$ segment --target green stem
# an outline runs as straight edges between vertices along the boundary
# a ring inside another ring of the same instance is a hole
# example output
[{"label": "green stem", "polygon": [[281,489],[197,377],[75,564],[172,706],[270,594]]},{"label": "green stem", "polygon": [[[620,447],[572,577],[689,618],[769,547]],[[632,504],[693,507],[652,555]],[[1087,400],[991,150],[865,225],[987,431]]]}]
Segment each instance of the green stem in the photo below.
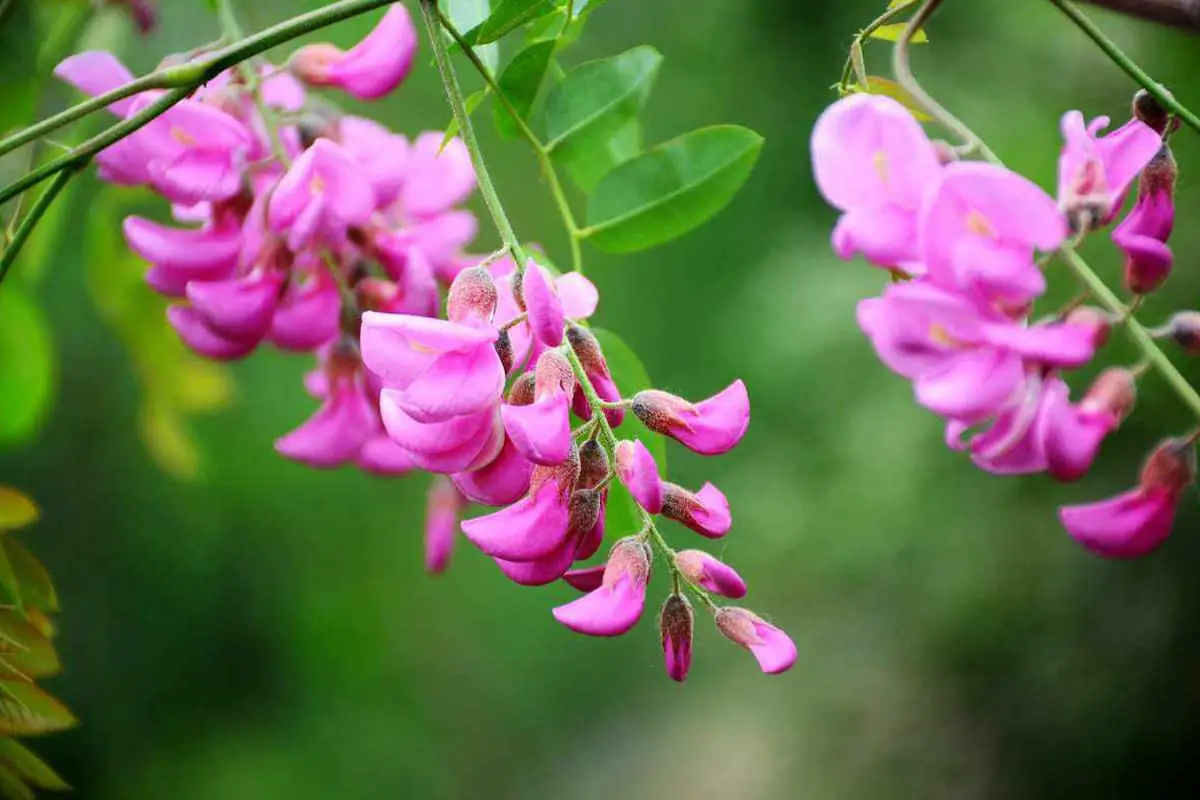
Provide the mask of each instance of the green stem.
[{"label": "green stem", "polygon": [[446,45],[441,34],[439,13],[436,0],[419,0],[431,46],[449,104],[474,168],[479,189],[503,243],[513,256],[518,273],[524,269],[525,259],[521,246],[492,181],[475,135],[472,121],[465,107],[465,101],[453,65],[450,60]]},{"label": "green stem", "polygon": [[1162,106],[1170,111],[1196,131],[1200,133],[1200,117],[1176,100],[1171,93],[1155,80],[1131,59],[1088,18],[1081,10],[1068,0],[1050,0],[1084,32],[1107,56],[1157,100]]},{"label": "green stem", "polygon": [[70,181],[85,164],[77,166],[59,173],[38,199],[29,212],[20,223],[8,245],[0,256],[0,282],[3,281],[16,258],[35,228],[58,196],[66,187]]},{"label": "green stem", "polygon": [[[242,62],[237,68],[251,96],[253,102],[267,132],[272,152],[276,160],[286,167],[291,164],[280,135],[277,115],[266,103],[263,97],[261,88],[262,84],[257,68],[247,62]],[[230,0],[217,0],[217,12],[224,35],[232,40],[244,39],[244,33],[236,17]]]},{"label": "green stem", "polygon": [[573,271],[582,272],[581,230],[568,201],[563,187],[546,146],[529,126],[523,117],[512,104],[486,65],[445,14],[438,10],[439,22],[463,52],[513,121],[521,134],[532,147],[545,177],[569,238]]},{"label": "green stem", "polygon": [[[219,50],[200,61],[170,67],[143,77],[140,81],[168,81],[169,91],[140,113],[121,122],[80,145],[64,156],[47,164],[0,190],[0,204],[57,173],[87,162],[99,152],[138,130],[186,98],[197,88],[226,70],[268,50],[304,35],[384,6],[391,5],[396,0],[342,0],[290,19]],[[49,128],[58,127],[104,107],[115,100],[125,98],[144,90],[148,85],[135,82],[83,103],[58,116],[66,119]],[[47,131],[41,130],[32,137],[24,130],[0,145],[0,155],[13,137],[27,142]],[[79,108],[88,108],[81,114]]]},{"label": "green stem", "polygon": [[[856,72],[866,72],[862,62],[863,47],[875,31],[884,25],[890,23],[911,9],[917,0],[887,10],[858,33],[851,45],[850,54],[845,63],[841,79],[838,85],[839,94],[845,94],[848,89],[851,78],[855,76]],[[859,80],[865,89],[864,74],[859,74]]]}]

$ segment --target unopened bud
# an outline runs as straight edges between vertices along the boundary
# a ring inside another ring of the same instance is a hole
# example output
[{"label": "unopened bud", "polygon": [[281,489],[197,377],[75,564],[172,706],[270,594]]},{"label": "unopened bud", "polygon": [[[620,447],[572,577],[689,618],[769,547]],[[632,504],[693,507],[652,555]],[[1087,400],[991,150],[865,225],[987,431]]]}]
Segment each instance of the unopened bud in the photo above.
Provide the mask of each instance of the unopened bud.
[{"label": "unopened bud", "polygon": [[498,299],[498,292],[493,278],[485,267],[477,266],[465,269],[457,275],[450,287],[447,306],[447,318],[454,322],[461,323],[473,316],[484,321],[490,321],[494,315]]},{"label": "unopened bud", "polygon": [[945,165],[959,161],[960,157],[954,146],[944,140],[933,140],[932,144],[940,164]]},{"label": "unopened bud", "polygon": [[798,656],[795,645],[787,634],[749,610],[735,607],[726,607],[718,610],[714,616],[718,630],[728,639],[748,650],[754,655],[764,673],[777,674],[790,669]]},{"label": "unopened bud", "polygon": [[[592,384],[601,400],[611,403],[618,403],[622,400],[619,389],[614,381],[598,341],[594,335],[584,327],[570,324],[567,329],[567,341],[578,357],[586,375]],[[579,393],[575,398],[574,409],[577,415],[586,420],[591,418],[592,410],[583,394]],[[624,408],[607,408],[603,411],[611,427],[619,427],[624,421]]]},{"label": "unopened bud", "polygon": [[568,538],[574,540],[584,536],[594,528],[599,518],[601,509],[600,492],[592,489],[577,489],[571,496],[569,504],[568,529]]},{"label": "unopened bud", "polygon": [[546,350],[539,356],[535,371],[536,380],[535,395],[541,397],[553,392],[564,392],[569,395],[574,392],[576,385],[576,378],[570,362],[562,353],[555,349]]},{"label": "unopened bud", "polygon": [[392,281],[371,277],[365,277],[354,283],[355,297],[361,310],[389,312],[393,310],[395,305],[401,298],[400,287]]},{"label": "unopened bud", "polygon": [[1080,411],[1087,413],[1103,413],[1112,415],[1118,423],[1131,413],[1136,403],[1137,395],[1136,375],[1129,368],[1113,367],[1104,370],[1095,380],[1079,404]]},{"label": "unopened bud", "polygon": [[1167,323],[1166,334],[1173,342],[1182,348],[1190,355],[1200,355],[1200,312],[1194,311],[1185,311],[1174,314]]},{"label": "unopened bud", "polygon": [[660,633],[666,668],[669,677],[678,682],[684,681],[690,669],[694,630],[694,613],[688,600],[680,594],[672,594],[667,599],[662,608],[660,615]]},{"label": "unopened bud", "polygon": [[1066,324],[1089,328],[1093,331],[1093,341],[1096,348],[1100,348],[1107,344],[1112,326],[1112,316],[1107,312],[1094,306],[1084,305],[1072,309],[1066,316],[1064,320]]},{"label": "unopened bud", "polygon": [[[1132,115],[1160,134],[1165,133],[1170,117],[1170,113],[1157,98],[1144,89],[1140,89],[1135,93],[1132,103]],[[1172,96],[1170,92],[1163,90],[1167,96]]]},{"label": "unopened bud", "polygon": [[1165,491],[1174,496],[1178,495],[1194,482],[1196,470],[1196,458],[1194,444],[1185,439],[1171,438],[1160,443],[1147,459],[1143,467],[1140,478],[1140,488],[1146,491]]},{"label": "unopened bud", "polygon": [[580,455],[581,469],[578,483],[581,488],[593,488],[602,482],[608,476],[610,469],[610,463],[608,454],[604,447],[596,440],[589,440],[580,447]]},{"label": "unopened bud", "polygon": [[342,59],[344,53],[339,47],[327,42],[306,45],[295,52],[288,63],[287,68],[295,77],[307,85],[317,87],[331,85],[328,73],[330,65]]},{"label": "unopened bud", "polygon": [[513,369],[515,357],[512,342],[508,330],[500,330],[494,346],[503,368],[506,375]]},{"label": "unopened bud", "polygon": [[506,402],[510,405],[519,406],[526,406],[532,404],[535,398],[535,377],[533,373],[526,372],[516,379],[509,391],[508,397]]},{"label": "unopened bud", "polygon": [[732,525],[731,513],[726,497],[711,483],[705,484],[699,492],[692,493],[672,483],[662,482],[662,516],[677,522],[708,538],[719,538],[727,534]]},{"label": "unopened bud", "polygon": [[153,0],[109,0],[109,5],[124,6],[141,34],[146,35],[152,32],[157,22],[157,3]]},{"label": "unopened bud", "polygon": [[614,544],[606,564],[603,582],[603,586],[614,586],[622,577],[628,577],[635,586],[645,586],[649,579],[652,561],[652,552],[648,544],[639,537],[631,536],[620,540]]},{"label": "unopened bud", "polygon": [[570,496],[577,484],[580,472],[580,457],[578,448],[572,444],[569,455],[562,463],[550,466],[539,465],[534,467],[531,475],[529,495],[535,496],[546,481],[552,481],[556,483],[559,489],[560,496],[563,501],[569,503]]},{"label": "unopened bud", "polygon": [[744,597],[747,591],[745,583],[735,570],[709,554],[699,550],[685,550],[677,553],[675,557],[675,563],[681,574],[691,583],[714,593],[733,599]]}]

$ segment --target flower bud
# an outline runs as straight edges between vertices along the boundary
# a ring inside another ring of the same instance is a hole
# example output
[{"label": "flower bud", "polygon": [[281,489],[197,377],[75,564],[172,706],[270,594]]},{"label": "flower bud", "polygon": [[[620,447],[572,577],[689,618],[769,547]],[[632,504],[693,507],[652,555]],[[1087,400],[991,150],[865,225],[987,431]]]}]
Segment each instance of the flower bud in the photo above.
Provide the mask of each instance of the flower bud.
[{"label": "flower bud", "polygon": [[609,456],[603,446],[597,440],[589,440],[580,447],[580,455],[581,469],[578,484],[580,488],[594,488],[608,476],[610,467]]},{"label": "flower bud", "polygon": [[541,397],[547,394],[561,392],[569,394],[575,391],[576,383],[576,378],[570,362],[560,351],[551,349],[545,351],[539,356],[535,370],[535,397]]},{"label": "flower bud", "polygon": [[752,612],[738,607],[724,607],[716,612],[715,621],[719,631],[728,639],[751,651],[765,674],[778,674],[790,669],[796,659],[797,653],[793,641],[780,629],[766,622]]},{"label": "flower bud", "polygon": [[679,594],[672,594],[667,599],[662,608],[660,615],[660,634],[667,672],[670,678],[678,682],[684,681],[690,668],[694,626],[694,615],[691,605],[685,597]]},{"label": "flower bud", "polygon": [[945,165],[956,162],[960,160],[958,153],[952,145],[944,140],[933,140],[932,144],[940,164]]},{"label": "flower bud", "polygon": [[738,599],[745,596],[747,590],[744,581],[732,568],[705,552],[698,550],[685,550],[677,553],[675,559],[676,566],[686,579],[693,584],[714,593],[733,599]]},{"label": "flower bud", "polygon": [[[619,390],[614,381],[598,341],[590,331],[578,325],[569,325],[567,329],[567,341],[578,357],[589,380],[592,384],[601,400],[612,403],[620,402],[622,398]],[[591,418],[592,411],[585,396],[580,392],[575,397],[574,410],[581,419],[587,420]],[[610,408],[603,411],[611,427],[619,427],[624,419],[624,410],[620,408]]]},{"label": "flower bud", "polygon": [[158,17],[157,3],[153,0],[110,0],[111,5],[124,5],[129,13],[140,33],[146,35],[152,32],[156,26]]},{"label": "flower bud", "polygon": [[662,516],[677,522],[708,538],[721,538],[730,530],[732,523],[729,505],[725,496],[712,483],[706,483],[699,492],[694,494],[672,483],[662,482],[663,496]]},{"label": "flower bud", "polygon": [[601,511],[600,492],[592,489],[578,489],[571,495],[569,506],[568,539],[577,539],[584,536],[594,528],[599,518]]},{"label": "flower bud", "polygon": [[1182,311],[1173,315],[1168,322],[1166,328],[1166,336],[1192,356],[1200,355],[1200,312],[1194,311]]},{"label": "flower bud", "polygon": [[447,318],[453,322],[462,323],[473,317],[480,321],[490,322],[495,312],[498,299],[498,291],[492,276],[485,267],[475,266],[461,271],[451,284],[447,305]]},{"label": "flower bud", "polygon": [[1142,470],[1139,483],[1141,489],[1149,493],[1164,491],[1171,496],[1177,497],[1194,482],[1196,470],[1196,457],[1194,444],[1185,439],[1169,438],[1160,443],[1147,459]]},{"label": "flower bud", "polygon": [[[1163,107],[1159,100],[1144,89],[1139,89],[1134,95],[1132,103],[1132,115],[1160,134],[1165,133],[1171,116],[1169,111]],[[1169,92],[1165,93],[1170,96]]]},{"label": "flower bud", "polygon": [[638,537],[627,537],[614,544],[605,568],[601,584],[585,596],[553,610],[556,619],[571,630],[588,635],[608,637],[624,634],[636,624],[644,608],[646,590],[651,568],[651,552],[648,545]]},{"label": "flower bud", "polygon": [[741,440],[748,427],[750,418],[749,398],[744,384],[739,379],[717,395],[697,404],[663,391],[649,390],[638,393],[633,399],[632,408],[636,416],[652,431],[672,437],[694,451],[706,455],[719,455],[731,449]]},{"label": "flower bud", "polygon": [[569,503],[569,495],[577,484],[580,472],[580,458],[578,448],[572,445],[568,456],[562,463],[551,465],[538,465],[534,467],[530,481],[530,494],[535,495],[547,480],[553,480],[558,486],[563,500]]},{"label": "flower bud", "polygon": [[1136,403],[1137,395],[1136,375],[1129,368],[1113,367],[1104,370],[1095,380],[1079,404],[1079,412],[1086,414],[1107,414],[1112,416],[1118,423],[1131,413]]},{"label": "flower bud", "polygon": [[662,513],[664,500],[663,486],[655,460],[643,443],[639,441],[623,440],[617,444],[615,451],[616,471],[621,482],[630,492],[638,504],[650,514]]},{"label": "flower bud", "polygon": [[1113,241],[1125,254],[1125,284],[1130,292],[1140,295],[1151,293],[1160,287],[1169,276],[1173,265],[1173,254],[1167,244],[1175,223],[1174,196],[1177,167],[1169,147],[1164,144],[1159,153],[1141,173],[1137,200],[1133,208],[1112,234]]},{"label": "flower bud", "polygon": [[1098,349],[1107,344],[1113,323],[1111,315],[1107,312],[1094,306],[1084,305],[1071,310],[1064,319],[1065,324],[1089,328],[1094,332],[1093,337],[1094,345]]},{"label": "flower bud", "polygon": [[507,403],[514,406],[526,406],[534,403],[536,378],[534,373],[528,372],[523,374],[515,380],[508,394]]},{"label": "flower bud", "polygon": [[644,587],[649,579],[653,554],[648,544],[638,536],[629,536],[617,541],[613,546],[606,564],[603,585],[612,586],[626,576],[634,583]]},{"label": "flower bud", "polygon": [[494,345],[506,375],[511,372],[514,364],[515,356],[511,338],[508,330],[501,330]]}]

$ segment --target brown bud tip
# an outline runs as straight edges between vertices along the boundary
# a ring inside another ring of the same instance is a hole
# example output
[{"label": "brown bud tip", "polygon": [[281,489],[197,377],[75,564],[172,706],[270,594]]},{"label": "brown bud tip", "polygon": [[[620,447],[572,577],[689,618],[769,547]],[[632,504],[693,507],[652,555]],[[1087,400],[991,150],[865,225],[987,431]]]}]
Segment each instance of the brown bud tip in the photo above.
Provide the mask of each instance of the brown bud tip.
[{"label": "brown bud tip", "polygon": [[674,680],[680,682],[684,681],[690,668],[694,631],[694,613],[688,600],[680,594],[671,594],[662,607],[659,622],[661,639],[668,675]]},{"label": "brown bud tip", "polygon": [[508,330],[501,330],[494,345],[506,375],[512,370],[515,358],[511,339]]},{"label": "brown bud tip", "polygon": [[530,487],[530,494],[534,496],[547,480],[554,481],[558,486],[561,499],[565,502],[569,503],[570,496],[576,486],[580,472],[580,457],[578,448],[572,445],[570,453],[567,459],[559,464],[551,466],[536,466],[531,474]]},{"label": "brown bud tip", "polygon": [[620,540],[613,545],[606,566],[603,582],[604,586],[612,586],[621,578],[627,576],[636,584],[645,585],[649,579],[652,561],[652,552],[648,544],[639,537],[631,536]]},{"label": "brown bud tip", "polygon": [[558,349],[550,349],[543,352],[539,357],[535,371],[536,378],[535,395],[541,396],[554,391],[561,391],[570,395],[575,391],[576,379],[570,361]]},{"label": "brown bud tip", "polygon": [[495,311],[498,298],[497,288],[491,275],[485,267],[477,266],[465,269],[457,275],[450,287],[447,308],[447,318],[455,322],[462,322],[472,316],[485,320],[490,321]]},{"label": "brown bud tip", "polygon": [[763,622],[761,618],[749,610],[737,607],[722,607],[715,613],[715,622],[718,629],[726,638],[746,648],[763,643],[755,629],[755,624]]},{"label": "brown bud tip", "polygon": [[571,496],[569,504],[568,529],[568,538],[575,538],[580,537],[592,530],[599,519],[601,509],[600,492],[590,489],[577,489]]},{"label": "brown bud tip", "polygon": [[680,414],[693,408],[692,404],[682,398],[660,390],[645,390],[634,396],[631,406],[634,413],[647,428],[654,432],[667,435],[685,422]]},{"label": "brown bud tip", "polygon": [[535,398],[535,374],[527,372],[523,374],[515,380],[509,392],[507,404],[517,406],[526,406],[532,404]]},{"label": "brown bud tip", "polygon": [[[1133,116],[1140,120],[1160,134],[1165,133],[1170,117],[1170,112],[1163,106],[1159,100],[1144,89],[1139,89],[1133,98],[1132,105]],[[1170,92],[1163,91],[1169,96],[1173,97]]]},{"label": "brown bud tip", "polygon": [[1150,194],[1163,194],[1173,198],[1178,171],[1177,163],[1169,146],[1164,143],[1159,151],[1143,170],[1139,179],[1139,196]]},{"label": "brown bud tip", "polygon": [[1136,403],[1137,393],[1136,375],[1129,369],[1122,367],[1113,367],[1104,370],[1095,380],[1080,403],[1080,410],[1087,412],[1100,412],[1112,414],[1119,422],[1131,413]]},{"label": "brown bud tip", "polygon": [[365,311],[387,311],[400,296],[400,287],[392,281],[371,277],[365,277],[354,283],[354,289],[356,300],[360,308]]},{"label": "brown bud tip", "polygon": [[1107,344],[1113,323],[1111,315],[1102,309],[1092,306],[1084,305],[1071,310],[1064,319],[1064,323],[1090,328],[1094,331],[1093,340],[1096,347],[1100,348]]},{"label": "brown bud tip", "polygon": [[597,440],[589,440],[580,447],[580,456],[581,468],[579,480],[579,486],[583,488],[594,488],[608,476],[610,469],[610,460],[607,452]]},{"label": "brown bud tip", "polygon": [[609,370],[598,341],[592,333],[584,327],[576,325],[570,325],[567,330],[567,340],[578,357],[586,372],[590,375],[610,376]]},{"label": "brown bud tip", "polygon": [[956,162],[960,160],[958,153],[952,145],[943,140],[934,140],[932,143],[938,159],[941,164],[944,165]]},{"label": "brown bud tip", "polygon": [[527,312],[523,295],[524,270],[515,270],[512,274],[511,283],[512,281],[512,290],[514,299],[520,311],[523,313]]},{"label": "brown bud tip", "polygon": [[1174,495],[1178,495],[1194,482],[1196,469],[1196,458],[1194,444],[1185,439],[1171,438],[1160,443],[1147,459],[1143,467],[1140,479],[1140,488],[1147,491],[1165,490]]},{"label": "brown bud tip", "polygon": [[1200,312],[1194,311],[1177,312],[1167,323],[1167,334],[1173,342],[1182,348],[1190,355],[1200,355]]}]

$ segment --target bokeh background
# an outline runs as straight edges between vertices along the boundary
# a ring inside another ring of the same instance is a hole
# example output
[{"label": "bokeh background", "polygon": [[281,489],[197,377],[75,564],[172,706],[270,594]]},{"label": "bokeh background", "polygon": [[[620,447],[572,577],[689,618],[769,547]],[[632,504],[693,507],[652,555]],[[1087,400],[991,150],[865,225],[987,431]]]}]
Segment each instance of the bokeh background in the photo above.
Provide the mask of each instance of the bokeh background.
[{"label": "bokeh background", "polygon": [[[162,208],[144,195],[113,192],[88,175],[9,280],[42,308],[58,361],[52,403],[35,433],[0,452],[0,482],[21,487],[44,505],[43,522],[23,536],[54,573],[62,598],[60,647],[68,670],[48,683],[84,720],[78,729],[33,743],[88,798],[829,798],[1194,797],[1192,758],[1200,725],[1200,553],[1195,496],[1188,496],[1173,540],[1139,563],[1110,563],[1085,554],[1056,525],[1056,505],[1105,496],[1131,484],[1146,449],[1190,422],[1160,379],[1147,377],[1140,406],[1083,484],[1061,487],[1042,477],[1001,479],[981,473],[943,446],[938,420],[913,404],[909,387],[878,364],[853,319],[855,301],[882,288],[880,272],[833,259],[826,241],[834,218],[811,186],[806,137],[840,72],[850,36],[880,11],[883,1],[613,0],[596,13],[570,62],[652,43],[667,57],[645,117],[649,142],[718,121],[748,125],[767,137],[760,163],[742,195],[712,223],[672,245],[623,258],[588,252],[589,274],[603,291],[598,324],[620,333],[641,356],[658,385],[689,397],[706,396],[740,375],[749,385],[755,412],[748,437],[730,456],[706,460],[672,447],[670,473],[684,486],[714,480],[733,502],[736,527],[716,548],[752,585],[746,602],[792,633],[801,656],[791,673],[771,678],[700,619],[693,672],[682,687],[664,677],[652,614],[631,634],[613,641],[577,637],[554,622],[548,610],[573,596],[563,585],[531,590],[510,585],[484,556],[462,545],[448,574],[429,579],[421,567],[424,478],[383,481],[354,472],[318,473],[276,457],[271,442],[314,410],[299,382],[308,360],[265,353],[232,368],[233,394],[217,374],[171,371],[183,357],[144,335],[163,313],[115,234],[122,211]],[[1134,86],[1045,0],[946,3],[914,60],[927,87],[977,129],[1012,166],[1053,188],[1060,113],[1071,107],[1123,121]],[[0,26],[0,100],[11,108],[32,82],[30,49],[54,34],[117,50],[136,72],[218,35],[202,0],[164,0],[160,32],[140,40],[120,15],[101,14],[76,31],[17,13]],[[499,142],[481,114],[483,143],[518,231],[561,254],[564,240],[532,158],[519,142]],[[1196,39],[1098,12],[1103,27],[1186,102],[1200,103]],[[1148,321],[1200,301],[1195,259],[1200,188],[1191,178],[1200,146],[1186,129],[1174,141],[1181,168],[1176,275],[1144,311]],[[449,116],[425,47],[406,87],[369,113],[408,134],[445,126]],[[317,2],[250,0],[238,4],[245,28],[258,29]],[[1120,264],[1103,236],[1087,252],[1114,280]],[[374,18],[341,25],[328,36],[346,44],[363,35]],[[36,99],[41,112],[63,106],[72,95],[50,85]],[[1048,311],[1075,289],[1061,265]],[[887,74],[887,44],[867,48],[873,73]],[[161,409],[224,406],[214,414],[173,416]],[[696,544],[688,531],[671,529],[677,547]],[[1129,362],[1134,355],[1118,342],[1107,356]],[[495,244],[486,223],[476,249]]]}]

